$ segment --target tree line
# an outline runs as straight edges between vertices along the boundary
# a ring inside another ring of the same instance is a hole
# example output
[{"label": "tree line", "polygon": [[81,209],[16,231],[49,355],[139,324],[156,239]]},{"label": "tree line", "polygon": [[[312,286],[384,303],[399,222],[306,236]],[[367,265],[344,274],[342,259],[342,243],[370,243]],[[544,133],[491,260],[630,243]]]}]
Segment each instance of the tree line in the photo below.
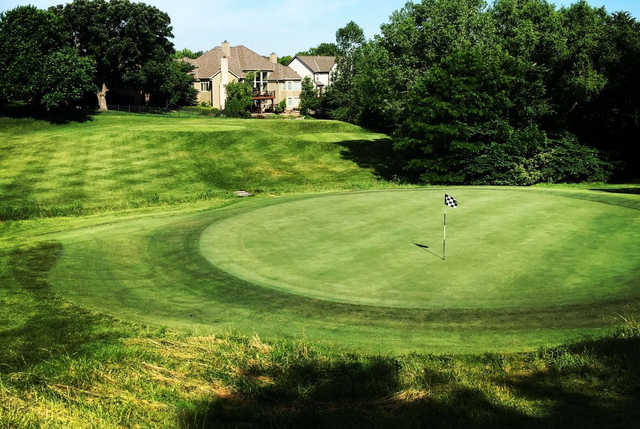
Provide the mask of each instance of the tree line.
[{"label": "tree line", "polygon": [[397,165],[396,174],[406,180],[429,183],[525,185],[542,182],[568,182],[637,179],[640,156],[640,24],[627,12],[607,13],[604,8],[594,8],[583,0],[560,10],[546,0],[497,0],[490,4],[482,0],[423,0],[396,11],[373,39],[365,40],[362,29],[352,22],[336,33],[338,71],[333,84],[315,106],[321,115],[358,124],[387,133],[393,137],[393,157]]},{"label": "tree line", "polygon": [[173,36],[169,15],[152,6],[123,0],[75,0],[70,3],[42,10],[32,6],[22,6],[0,14],[0,104],[11,102],[28,103],[32,108],[51,111],[98,105],[102,111],[107,109],[107,92],[111,90],[125,90],[144,98],[148,105],[169,106],[191,103],[195,95],[190,74],[192,65],[172,59],[176,53],[170,40]]}]

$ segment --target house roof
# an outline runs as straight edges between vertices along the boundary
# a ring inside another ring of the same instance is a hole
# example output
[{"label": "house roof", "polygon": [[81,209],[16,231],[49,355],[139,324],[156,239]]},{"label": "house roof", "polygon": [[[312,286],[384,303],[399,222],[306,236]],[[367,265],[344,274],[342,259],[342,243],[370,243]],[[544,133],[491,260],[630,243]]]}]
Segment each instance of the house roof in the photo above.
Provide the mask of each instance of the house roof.
[{"label": "house roof", "polygon": [[275,67],[273,73],[269,76],[269,80],[302,80],[301,76],[291,68],[278,63],[274,64],[271,64]]},{"label": "house roof", "polygon": [[335,64],[335,57],[331,56],[297,56],[293,59],[297,58],[313,72],[316,73],[329,73]]},{"label": "house roof", "polygon": [[[290,79],[300,79],[296,72],[287,67],[271,63],[269,59],[264,57],[242,45],[230,47],[229,64],[229,71],[239,78],[244,78],[247,72],[260,70],[273,72],[270,77],[270,80],[278,79],[277,75]],[[197,59],[190,61],[196,68],[193,75],[196,79],[205,78],[209,78],[220,72],[223,53],[221,46],[218,46],[204,53],[204,54]]]}]

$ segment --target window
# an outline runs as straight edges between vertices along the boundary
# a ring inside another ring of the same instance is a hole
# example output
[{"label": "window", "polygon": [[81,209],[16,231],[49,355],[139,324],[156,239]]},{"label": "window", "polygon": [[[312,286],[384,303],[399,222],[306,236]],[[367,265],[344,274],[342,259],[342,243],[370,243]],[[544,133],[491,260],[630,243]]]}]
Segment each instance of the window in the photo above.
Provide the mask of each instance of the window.
[{"label": "window", "polygon": [[286,84],[285,82],[281,82],[280,85],[280,89],[281,91],[285,91],[286,89]]},{"label": "window", "polygon": [[293,83],[292,81],[288,81],[288,90],[292,90],[292,83]]},{"label": "window", "polygon": [[287,108],[291,108],[293,103],[293,98],[291,97],[287,97]]},{"label": "window", "polygon": [[262,94],[266,93],[267,87],[268,82],[267,81],[268,72],[264,71],[258,71],[254,73],[254,78],[253,85],[254,91],[256,91]]},{"label": "window", "polygon": [[211,91],[211,81],[205,80],[201,81],[200,82],[200,91]]}]

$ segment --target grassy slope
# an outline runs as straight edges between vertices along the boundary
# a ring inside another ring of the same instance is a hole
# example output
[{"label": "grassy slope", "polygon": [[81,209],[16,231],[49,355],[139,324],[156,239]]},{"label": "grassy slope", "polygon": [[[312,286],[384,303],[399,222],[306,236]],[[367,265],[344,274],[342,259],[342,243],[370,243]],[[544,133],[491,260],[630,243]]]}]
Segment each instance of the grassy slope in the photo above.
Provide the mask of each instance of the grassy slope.
[{"label": "grassy slope", "polygon": [[56,125],[30,119],[0,118],[0,220],[62,215],[78,215],[115,209],[229,198],[232,191],[240,189],[267,193],[298,192],[349,189],[365,189],[383,185],[370,171],[360,169],[355,163],[341,158],[340,154],[347,147],[383,137],[348,124],[325,121],[236,120],[154,115],[133,115],[110,113],[97,116],[87,122]]},{"label": "grassy slope", "polygon": [[[472,356],[411,355],[383,357],[336,351],[302,339],[269,341],[224,333],[200,337],[132,324],[74,305],[56,293],[48,278],[63,252],[59,243],[49,241],[47,235],[144,217],[195,216],[203,209],[231,202],[226,192],[241,182],[243,188],[288,192],[379,187],[388,186],[338,156],[344,146],[326,145],[330,165],[314,177],[314,157],[310,156],[299,178],[263,173],[246,174],[247,163],[227,171],[242,181],[218,180],[206,175],[184,177],[170,166],[206,164],[203,171],[216,170],[216,162],[172,151],[172,142],[179,138],[181,125],[169,118],[106,114],[87,124],[52,125],[28,120],[0,119],[0,154],[3,213],[12,218],[95,213],[119,208],[152,206],[145,209],[75,218],[54,218],[0,223],[0,427],[189,427],[286,426],[473,427],[630,427],[638,421],[637,395],[640,390],[640,331],[633,319],[609,338],[531,353]],[[137,161],[165,156],[166,162],[156,166],[155,180],[142,183],[128,165]],[[284,164],[288,144],[307,149],[307,131],[299,133],[303,139],[279,143],[281,154],[258,156],[266,167]],[[271,123],[253,121],[251,127],[303,127],[330,127],[326,124]],[[170,127],[152,136],[136,131],[136,125],[149,123]],[[131,140],[156,139],[165,152],[132,145]],[[228,122],[183,118],[208,128],[232,124]],[[342,140],[340,132],[328,130],[317,138],[326,142]],[[234,149],[247,143],[243,140],[228,149],[229,161],[241,153]],[[120,144],[112,144],[104,138],[110,127]],[[106,145],[119,156],[96,155]],[[262,152],[274,142],[273,137],[256,145]],[[71,162],[80,147],[83,162]],[[164,206],[182,201],[190,204],[168,209]],[[333,180],[335,171],[346,171],[344,177]],[[620,203],[636,204],[635,198],[620,199]],[[216,136],[209,128],[204,142]],[[347,134],[347,140],[363,138]]]}]

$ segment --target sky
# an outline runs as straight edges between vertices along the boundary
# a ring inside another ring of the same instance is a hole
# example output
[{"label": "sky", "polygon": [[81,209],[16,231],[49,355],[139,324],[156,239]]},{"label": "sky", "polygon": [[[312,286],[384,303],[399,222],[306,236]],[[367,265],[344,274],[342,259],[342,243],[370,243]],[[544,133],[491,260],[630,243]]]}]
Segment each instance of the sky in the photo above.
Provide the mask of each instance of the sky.
[{"label": "sky", "polygon": [[[228,0],[145,0],[146,4],[151,4],[168,13],[171,18],[176,49],[188,48],[195,51],[212,49],[226,39],[233,45],[244,45],[265,56],[275,51],[279,56],[291,55],[322,43],[335,41],[335,31],[352,19],[363,28],[367,37],[371,37],[378,32],[381,24],[388,21],[390,15],[405,4],[406,0]],[[627,10],[636,18],[640,18],[640,0],[588,0],[593,6],[605,6],[608,11]],[[43,8],[66,2],[62,0],[0,0],[0,11],[11,9],[19,5],[31,4]],[[568,6],[576,0],[551,0],[558,6]]]}]

